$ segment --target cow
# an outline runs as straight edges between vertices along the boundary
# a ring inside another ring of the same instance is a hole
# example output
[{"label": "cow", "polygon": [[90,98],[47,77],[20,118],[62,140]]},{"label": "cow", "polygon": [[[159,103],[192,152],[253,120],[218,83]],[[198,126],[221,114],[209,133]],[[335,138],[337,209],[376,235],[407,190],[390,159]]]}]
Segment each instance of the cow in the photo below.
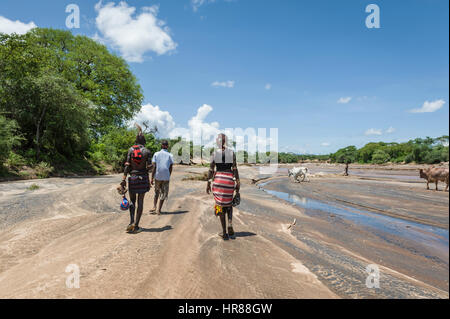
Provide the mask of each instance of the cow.
[{"label": "cow", "polygon": [[[308,168],[304,167],[295,167],[293,168],[288,170],[288,175],[289,177],[293,177],[295,182],[309,181],[309,179],[307,175],[308,173]],[[300,180],[299,181],[299,176],[302,179]]]},{"label": "cow", "polygon": [[431,182],[436,184],[436,190],[438,190],[438,181],[446,182],[446,186],[445,191],[447,191],[449,186],[449,169],[444,168],[440,168],[432,167],[430,168],[424,169],[420,169],[419,172],[420,178],[422,178],[426,179],[427,183],[427,190],[429,190],[429,183]]}]

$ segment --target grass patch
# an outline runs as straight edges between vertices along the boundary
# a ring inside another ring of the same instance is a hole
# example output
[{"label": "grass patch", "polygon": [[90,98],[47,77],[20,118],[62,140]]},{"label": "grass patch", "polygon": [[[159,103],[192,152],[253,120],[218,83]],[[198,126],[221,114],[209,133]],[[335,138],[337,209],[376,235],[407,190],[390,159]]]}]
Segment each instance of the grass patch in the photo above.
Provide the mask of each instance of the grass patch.
[{"label": "grass patch", "polygon": [[208,179],[208,172],[203,172],[205,173],[200,173],[193,175],[187,176],[182,179],[184,181],[207,181]]},{"label": "grass patch", "polygon": [[27,188],[27,190],[32,191],[34,191],[40,189],[40,186],[36,184],[33,184]]}]

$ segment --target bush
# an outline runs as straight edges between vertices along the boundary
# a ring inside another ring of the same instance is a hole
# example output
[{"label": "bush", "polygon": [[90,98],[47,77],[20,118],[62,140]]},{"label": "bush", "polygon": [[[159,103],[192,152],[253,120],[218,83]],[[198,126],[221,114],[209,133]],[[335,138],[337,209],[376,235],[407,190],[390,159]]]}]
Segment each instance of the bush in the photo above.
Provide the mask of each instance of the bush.
[{"label": "bush", "polygon": [[27,163],[26,159],[22,156],[11,151],[6,161],[6,165],[9,167],[13,169],[20,169],[21,167],[26,165]]},{"label": "bush", "polygon": [[49,163],[45,162],[40,162],[36,167],[36,174],[38,178],[48,178],[53,171],[54,170],[52,166]]},{"label": "bush", "polygon": [[333,162],[342,163],[352,163],[356,161],[358,154],[358,152],[355,146],[348,146],[348,147],[340,149],[335,153],[331,155],[331,158]]},{"label": "bush", "polygon": [[11,151],[15,146],[19,146],[21,138],[17,134],[18,126],[16,122],[12,120],[7,119],[3,116],[0,115],[0,166],[6,161],[9,156]]},{"label": "bush", "polygon": [[445,147],[441,152],[441,161],[444,162],[448,162],[449,160],[449,147]]},{"label": "bush", "polygon": [[372,163],[377,164],[382,164],[387,163],[390,159],[390,158],[389,154],[382,150],[377,150],[373,153],[372,158]]},{"label": "bush", "polygon": [[406,164],[414,162],[414,155],[412,153],[408,154],[405,158],[405,163],[408,163]]},{"label": "bush", "polygon": [[441,157],[442,153],[440,149],[433,149],[432,151],[425,156],[424,161],[428,164],[436,164],[441,162]]}]

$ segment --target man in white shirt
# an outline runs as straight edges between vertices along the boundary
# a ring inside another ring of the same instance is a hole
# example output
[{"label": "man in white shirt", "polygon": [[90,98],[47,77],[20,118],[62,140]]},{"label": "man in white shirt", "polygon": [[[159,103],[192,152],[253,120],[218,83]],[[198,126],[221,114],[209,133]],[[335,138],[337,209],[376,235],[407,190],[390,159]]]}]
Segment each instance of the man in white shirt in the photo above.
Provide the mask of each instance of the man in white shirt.
[{"label": "man in white shirt", "polygon": [[[155,183],[155,189],[154,206],[150,213],[161,215],[161,209],[164,203],[167,198],[169,191],[169,185],[170,177],[172,173],[173,165],[173,155],[167,151],[169,146],[168,141],[163,141],[161,145],[161,151],[155,153],[152,160],[153,168],[152,173],[151,184],[154,185]],[[157,207],[158,201],[159,197],[159,204]]]}]

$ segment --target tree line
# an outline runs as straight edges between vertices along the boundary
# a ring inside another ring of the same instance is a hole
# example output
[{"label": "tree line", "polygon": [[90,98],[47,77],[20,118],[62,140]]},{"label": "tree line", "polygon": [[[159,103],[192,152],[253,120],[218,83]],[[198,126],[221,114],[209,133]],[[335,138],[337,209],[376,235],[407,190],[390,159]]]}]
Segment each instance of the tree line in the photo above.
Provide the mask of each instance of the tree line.
[{"label": "tree line", "polygon": [[427,137],[423,139],[418,138],[402,143],[397,143],[375,142],[369,143],[358,149],[356,146],[348,146],[340,149],[334,153],[326,155],[301,155],[289,153],[279,153],[279,163],[293,163],[310,160],[327,161],[334,163],[354,163],[369,164],[402,163],[435,164],[449,161],[449,136],[445,135],[440,137],[434,138]]},{"label": "tree line", "polygon": [[345,147],[330,155],[330,161],[340,163],[364,163],[381,164],[390,162],[393,163],[407,163],[430,164],[435,164],[449,161],[449,136],[442,136],[437,138],[433,138],[427,137],[423,139],[419,138],[402,143],[387,143],[383,142],[373,143],[369,143],[359,149],[354,146]]}]

